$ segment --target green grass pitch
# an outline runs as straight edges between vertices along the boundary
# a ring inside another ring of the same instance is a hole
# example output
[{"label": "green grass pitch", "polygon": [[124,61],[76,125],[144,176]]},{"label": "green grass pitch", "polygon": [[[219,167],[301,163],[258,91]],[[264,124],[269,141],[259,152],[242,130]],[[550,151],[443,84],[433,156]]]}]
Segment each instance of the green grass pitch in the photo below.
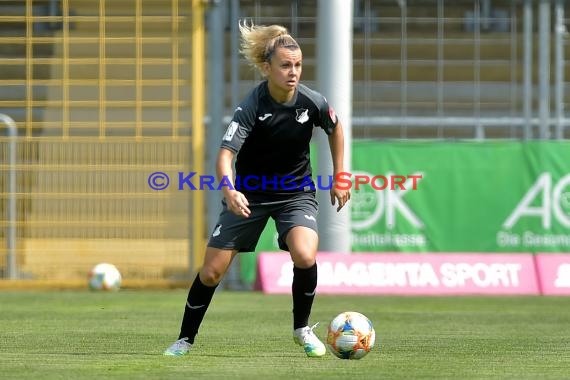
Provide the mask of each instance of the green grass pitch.
[{"label": "green grass pitch", "polygon": [[362,312],[373,321],[377,335],[377,344],[372,352],[360,361],[339,360],[330,353],[323,358],[308,359],[300,346],[293,345],[291,330],[291,300],[289,295],[268,296],[260,293],[220,291],[216,294],[190,356],[179,358],[162,356],[162,351],[176,339],[186,297],[186,290],[151,291],[123,290],[115,294],[84,291],[0,291],[0,379],[11,379],[267,379],[557,379],[570,378],[570,298],[556,297],[446,297],[316,296],[311,322],[321,322],[316,331],[323,339],[328,321],[340,312],[351,310]]}]

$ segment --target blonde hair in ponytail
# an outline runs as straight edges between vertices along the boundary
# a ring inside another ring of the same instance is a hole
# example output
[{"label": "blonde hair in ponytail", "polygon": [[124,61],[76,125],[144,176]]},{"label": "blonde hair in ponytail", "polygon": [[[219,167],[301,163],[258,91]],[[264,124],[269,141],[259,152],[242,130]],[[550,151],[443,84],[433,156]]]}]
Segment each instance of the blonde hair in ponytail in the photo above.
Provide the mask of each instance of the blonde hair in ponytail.
[{"label": "blonde hair in ponytail", "polygon": [[270,61],[276,49],[280,47],[284,47],[290,49],[301,49],[293,37],[289,35],[285,27],[278,25],[262,26],[264,25],[249,25],[245,22],[239,22],[239,29],[241,36],[241,47],[240,51],[243,55],[253,67],[257,68],[262,75],[264,74],[261,68],[263,63]]}]

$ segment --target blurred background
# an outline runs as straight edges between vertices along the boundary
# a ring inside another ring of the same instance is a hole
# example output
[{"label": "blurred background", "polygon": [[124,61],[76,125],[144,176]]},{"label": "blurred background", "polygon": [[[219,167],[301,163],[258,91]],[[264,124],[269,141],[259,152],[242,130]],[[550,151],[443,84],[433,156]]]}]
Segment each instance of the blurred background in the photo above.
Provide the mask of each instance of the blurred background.
[{"label": "blurred background", "polygon": [[[317,27],[320,21],[317,0],[284,0],[277,2],[251,0],[0,0],[0,180],[0,277],[12,280],[37,280],[71,284],[84,283],[88,270],[98,262],[111,262],[121,270],[126,284],[150,285],[187,281],[200,266],[211,207],[219,203],[219,193],[169,190],[155,191],[148,186],[151,172],[179,173],[207,167],[236,105],[260,79],[238,53],[238,20],[248,19],[257,24],[280,24],[286,26],[303,48],[303,83],[317,89]],[[561,0],[352,0],[352,141],[435,141],[453,144],[459,141],[499,141],[567,140],[570,136],[565,110],[568,104],[568,56],[567,4]],[[242,286],[251,285],[251,275],[244,280],[243,271],[254,272],[255,263],[237,263],[227,280]]]}]

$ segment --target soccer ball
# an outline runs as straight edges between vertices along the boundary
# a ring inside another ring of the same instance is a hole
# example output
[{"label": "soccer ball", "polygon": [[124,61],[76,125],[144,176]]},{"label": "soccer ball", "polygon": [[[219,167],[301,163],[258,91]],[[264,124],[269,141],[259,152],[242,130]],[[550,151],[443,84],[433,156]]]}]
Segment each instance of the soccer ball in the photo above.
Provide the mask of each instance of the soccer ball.
[{"label": "soccer ball", "polygon": [[105,263],[100,263],[95,266],[89,273],[89,288],[93,290],[97,290],[116,291],[120,288],[122,279],[121,275],[119,271],[113,264]]},{"label": "soccer ball", "polygon": [[371,321],[364,315],[360,313],[351,311],[347,311],[336,316],[330,323],[327,330],[326,346],[330,352],[339,358],[344,359],[360,359],[367,355],[373,347],[375,343],[375,331]]}]

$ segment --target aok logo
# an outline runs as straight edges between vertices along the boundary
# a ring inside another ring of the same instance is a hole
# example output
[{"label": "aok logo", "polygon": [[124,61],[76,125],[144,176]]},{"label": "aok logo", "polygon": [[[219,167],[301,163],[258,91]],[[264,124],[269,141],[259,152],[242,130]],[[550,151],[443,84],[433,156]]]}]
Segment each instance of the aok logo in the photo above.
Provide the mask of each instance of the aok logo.
[{"label": "aok logo", "polygon": [[[414,227],[419,228],[423,228],[423,223],[411,209],[404,199],[405,194],[409,191],[414,188],[413,184],[414,178],[407,178],[402,187],[397,187],[393,190],[382,191],[376,190],[370,186],[362,186],[358,190],[354,189],[351,199],[351,218],[352,228],[356,230],[361,230],[366,229],[376,224],[384,215],[387,229],[392,229],[395,225],[397,212]],[[354,172],[355,177],[361,175],[370,178],[374,177],[370,173],[364,172]],[[422,179],[423,172],[414,173],[415,181]],[[387,173],[385,178],[390,178],[394,173]]]},{"label": "aok logo", "polygon": [[554,184],[550,173],[544,172],[538,178],[531,188],[527,192],[503,224],[503,228],[510,229],[518,222],[521,217],[540,217],[543,229],[550,229],[552,224],[552,215],[557,222],[566,227],[570,228],[570,189],[567,188],[570,184],[570,174],[567,174]]}]

